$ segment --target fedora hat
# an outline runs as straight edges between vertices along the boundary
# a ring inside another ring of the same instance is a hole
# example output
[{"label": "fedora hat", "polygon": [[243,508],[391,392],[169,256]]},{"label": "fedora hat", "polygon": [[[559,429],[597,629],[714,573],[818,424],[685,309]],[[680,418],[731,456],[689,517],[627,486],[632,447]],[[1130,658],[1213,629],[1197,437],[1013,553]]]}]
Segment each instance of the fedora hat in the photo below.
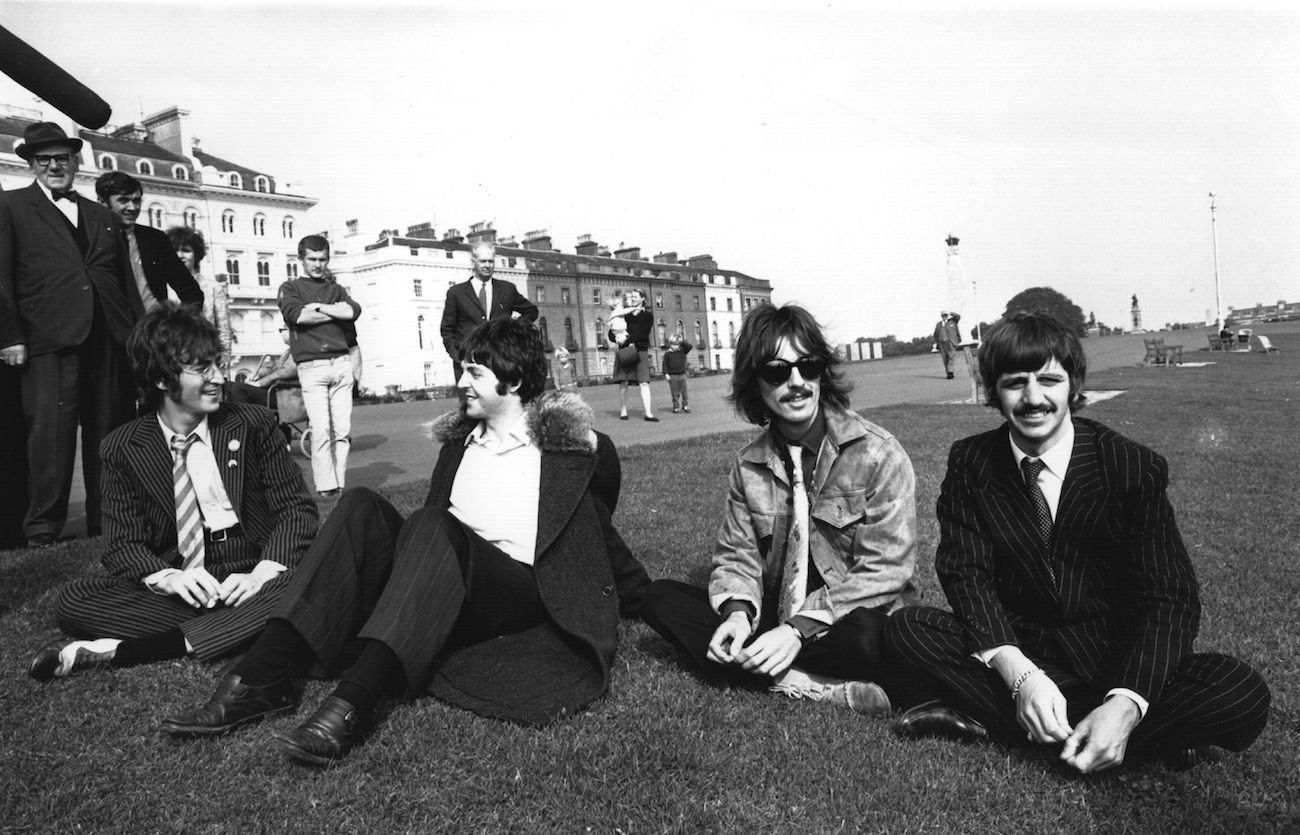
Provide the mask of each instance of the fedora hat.
[{"label": "fedora hat", "polygon": [[25,127],[23,143],[16,145],[13,152],[23,159],[29,161],[35,153],[43,148],[53,145],[61,144],[70,146],[72,154],[79,153],[83,145],[83,141],[78,138],[67,136],[62,127],[52,122],[37,122]]}]

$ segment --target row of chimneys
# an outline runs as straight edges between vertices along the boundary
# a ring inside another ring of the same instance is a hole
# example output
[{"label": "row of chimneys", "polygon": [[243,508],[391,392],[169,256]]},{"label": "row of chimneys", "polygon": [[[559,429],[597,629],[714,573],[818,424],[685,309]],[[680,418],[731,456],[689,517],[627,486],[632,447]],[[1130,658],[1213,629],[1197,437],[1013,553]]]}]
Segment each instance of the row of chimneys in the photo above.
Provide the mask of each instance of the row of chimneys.
[{"label": "row of chimneys", "polygon": [[[458,243],[467,242],[471,245],[481,242],[487,242],[506,247],[518,247],[514,236],[499,238],[490,221],[481,221],[470,225],[468,236],[463,236],[458,228],[447,228],[440,239],[445,242]],[[717,269],[716,261],[708,254],[690,257],[683,262],[678,260],[678,254],[674,251],[656,254],[653,258],[653,263],[668,264],[684,264],[691,267],[710,269]],[[551,237],[546,229],[528,231],[524,236],[522,248],[526,250],[549,252],[554,251]],[[575,251],[577,255],[587,256],[611,257],[610,249],[593,241],[589,233],[579,236]],[[431,222],[423,222],[408,227],[406,237],[412,239],[439,240]],[[616,259],[634,261],[642,260],[640,247],[626,247],[621,245],[611,255]],[[397,230],[386,230],[391,238],[398,235]]]}]

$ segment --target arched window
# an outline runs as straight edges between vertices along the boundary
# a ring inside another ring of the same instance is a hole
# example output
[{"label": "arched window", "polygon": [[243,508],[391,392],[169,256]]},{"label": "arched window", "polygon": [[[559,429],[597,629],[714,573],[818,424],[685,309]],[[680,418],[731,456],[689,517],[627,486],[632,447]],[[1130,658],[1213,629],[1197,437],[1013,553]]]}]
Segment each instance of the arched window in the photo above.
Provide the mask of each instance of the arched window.
[{"label": "arched window", "polygon": [[417,316],[417,332],[418,348],[423,351],[424,348],[424,328],[425,318],[422,314]]},{"label": "arched window", "polygon": [[237,172],[230,172],[229,174],[228,181],[229,187],[238,189],[243,187],[242,178]]},{"label": "arched window", "polygon": [[729,347],[734,348],[736,344],[735,323],[728,321],[729,341]]},{"label": "arched window", "polygon": [[117,170],[117,163],[116,158],[108,154],[102,154],[99,158],[99,166],[101,170],[108,171],[113,171]]},{"label": "arched window", "polygon": [[283,237],[287,239],[292,239],[294,236],[294,218],[290,216],[286,216],[282,222],[282,229]]},{"label": "arched window", "polygon": [[657,322],[658,344],[662,346],[667,343],[666,323],[662,318]]},{"label": "arched window", "polygon": [[190,179],[188,170],[185,166],[177,164],[172,167],[172,175],[175,180],[187,181]]},{"label": "arched window", "polygon": [[599,347],[603,347],[605,343],[605,328],[602,318],[597,317],[594,324],[595,336],[594,344]]},{"label": "arched window", "polygon": [[566,317],[564,321],[565,343],[566,348],[571,348],[576,347],[576,343],[574,336],[573,326],[571,317]]},{"label": "arched window", "polygon": [[716,320],[712,323],[713,337],[713,348],[721,348],[720,329]]},{"label": "arched window", "polygon": [[226,209],[222,215],[222,233],[233,234],[235,230],[235,214],[233,210]]},{"label": "arched window", "polygon": [[544,346],[549,346],[550,344],[548,328],[547,322],[545,317],[540,317],[538,320],[538,329]]},{"label": "arched window", "polygon": [[261,335],[262,341],[270,341],[278,339],[278,321],[275,315],[269,312],[263,311],[260,315]]},{"label": "arched window", "polygon": [[227,256],[226,263],[226,271],[228,278],[228,283],[232,285],[239,285],[239,275],[240,267],[237,255],[232,253]]},{"label": "arched window", "polygon": [[187,206],[183,212],[183,224],[192,229],[197,229],[198,223],[198,212],[196,208]]},{"label": "arched window", "polygon": [[682,320],[677,320],[676,325],[675,331],[674,333],[684,339],[686,334],[684,324]]},{"label": "arched window", "polygon": [[291,257],[286,263],[286,274],[289,279],[295,279],[299,277],[298,264],[296,260]]},{"label": "arched window", "polygon": [[269,259],[265,257],[260,257],[257,263],[258,286],[270,287],[270,266]]},{"label": "arched window", "polygon": [[153,164],[147,160],[139,160],[136,165],[137,173],[144,175],[151,176],[154,174]]},{"label": "arched window", "polygon": [[698,346],[703,346],[704,342],[701,321],[699,320],[695,320],[695,325],[694,330],[695,336],[695,340],[694,344]]},{"label": "arched window", "polygon": [[255,179],[254,183],[256,191],[260,193],[270,193],[270,181],[265,175],[258,175]]},{"label": "arched window", "polygon": [[265,216],[259,213],[253,219],[253,232],[255,236],[265,236],[265,224],[266,220]]},{"label": "arched window", "polygon": [[155,203],[150,205],[147,211],[148,224],[157,229],[161,229],[164,224],[164,210],[161,204]]}]

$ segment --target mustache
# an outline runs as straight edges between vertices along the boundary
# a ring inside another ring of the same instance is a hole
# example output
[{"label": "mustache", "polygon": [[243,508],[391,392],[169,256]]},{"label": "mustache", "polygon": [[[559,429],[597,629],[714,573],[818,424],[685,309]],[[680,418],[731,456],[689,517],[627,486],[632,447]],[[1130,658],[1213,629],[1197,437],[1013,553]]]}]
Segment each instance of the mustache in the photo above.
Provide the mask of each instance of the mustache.
[{"label": "mustache", "polygon": [[1055,406],[1048,404],[1030,406],[1026,405],[1018,406],[1014,409],[1013,414],[1020,416],[1039,412],[1049,414],[1056,412]]}]

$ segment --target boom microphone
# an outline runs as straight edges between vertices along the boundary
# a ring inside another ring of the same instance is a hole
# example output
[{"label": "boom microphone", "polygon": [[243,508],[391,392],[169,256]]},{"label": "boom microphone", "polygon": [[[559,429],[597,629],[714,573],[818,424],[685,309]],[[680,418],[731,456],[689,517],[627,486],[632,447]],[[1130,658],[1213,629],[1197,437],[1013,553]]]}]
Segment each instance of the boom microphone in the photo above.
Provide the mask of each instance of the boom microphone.
[{"label": "boom microphone", "polygon": [[59,66],[5,28],[0,25],[0,71],[87,129],[96,130],[104,126],[111,116],[111,108],[105,101]]}]

